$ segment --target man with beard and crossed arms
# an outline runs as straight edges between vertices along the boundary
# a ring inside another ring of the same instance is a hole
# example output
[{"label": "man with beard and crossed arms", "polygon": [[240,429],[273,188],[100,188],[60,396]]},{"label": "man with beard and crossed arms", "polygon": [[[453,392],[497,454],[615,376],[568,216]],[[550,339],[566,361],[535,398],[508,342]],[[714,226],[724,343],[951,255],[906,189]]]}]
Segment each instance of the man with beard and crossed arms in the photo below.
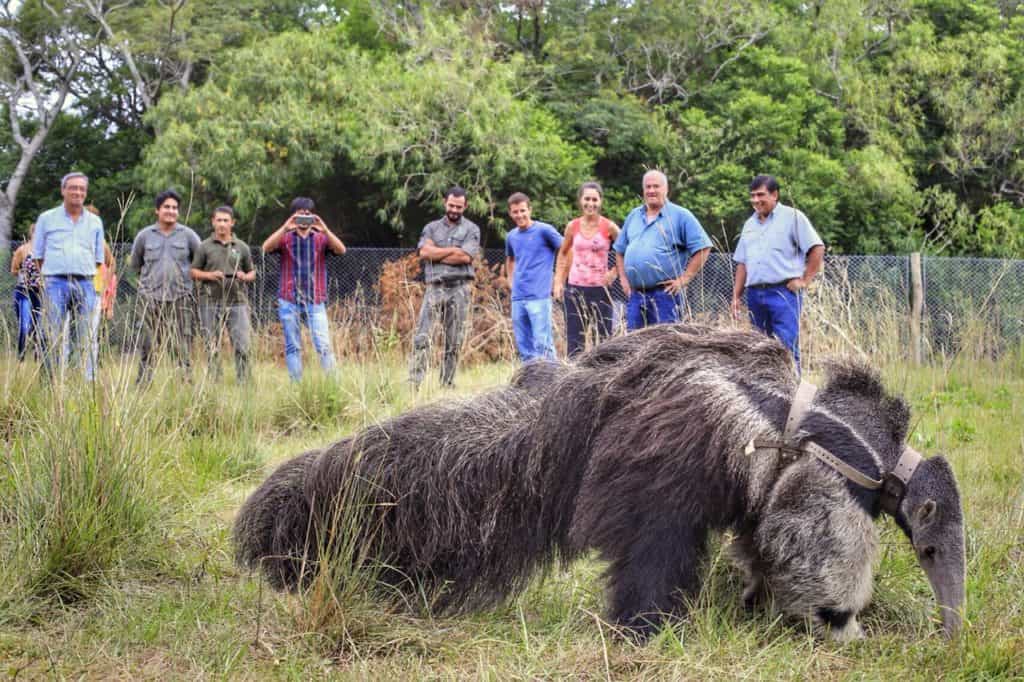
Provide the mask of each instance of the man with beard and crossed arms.
[{"label": "man with beard and crossed arms", "polygon": [[467,202],[466,193],[463,188],[456,186],[448,189],[444,196],[445,216],[427,224],[423,229],[417,250],[424,266],[426,288],[414,337],[409,379],[413,389],[417,389],[422,382],[429,359],[434,322],[442,322],[444,352],[441,370],[441,386],[452,387],[471,302],[474,273],[472,262],[480,250],[480,227],[463,216]]}]

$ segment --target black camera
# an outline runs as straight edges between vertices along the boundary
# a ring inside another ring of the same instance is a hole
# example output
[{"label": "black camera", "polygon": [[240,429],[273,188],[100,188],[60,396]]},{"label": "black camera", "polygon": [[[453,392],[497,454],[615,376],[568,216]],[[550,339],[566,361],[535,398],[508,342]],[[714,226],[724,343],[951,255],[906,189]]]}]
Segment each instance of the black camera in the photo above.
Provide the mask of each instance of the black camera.
[{"label": "black camera", "polygon": [[298,215],[294,217],[294,224],[301,226],[308,226],[312,225],[315,221],[315,216],[311,215]]}]

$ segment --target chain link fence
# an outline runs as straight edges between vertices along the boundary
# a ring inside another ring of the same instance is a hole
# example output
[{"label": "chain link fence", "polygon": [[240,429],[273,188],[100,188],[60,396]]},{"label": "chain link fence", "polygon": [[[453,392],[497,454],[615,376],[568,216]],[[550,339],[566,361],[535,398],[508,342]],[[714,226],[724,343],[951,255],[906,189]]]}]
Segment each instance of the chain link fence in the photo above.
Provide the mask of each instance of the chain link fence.
[{"label": "chain link fence", "polygon": [[[807,356],[822,352],[854,350],[867,357],[883,352],[906,357],[911,344],[920,343],[925,357],[938,354],[953,355],[968,349],[994,358],[1020,346],[1024,336],[1024,261],[996,259],[921,257],[923,310],[919,320],[920,341],[915,340],[911,315],[913,289],[910,256],[827,256],[823,274],[805,298],[803,347]],[[413,322],[395,323],[396,316],[416,316],[422,289],[410,248],[350,248],[344,256],[328,255],[328,299],[335,319],[344,318],[344,324],[373,330],[376,336],[347,333],[335,341],[358,343],[397,331],[405,337]],[[691,319],[712,324],[728,324],[734,270],[730,254],[714,253],[686,293],[687,312]],[[105,327],[106,345],[125,351],[138,334],[133,303],[136,296],[137,275],[127,270],[130,244],[114,245],[119,280],[114,319]],[[253,245],[258,278],[248,289],[255,330],[275,334],[279,260],[276,254],[265,255]],[[507,314],[508,298],[503,288],[503,249],[486,249],[478,266],[478,285],[493,288],[489,295],[475,297],[475,307],[494,305],[489,317],[495,325]],[[397,276],[410,278],[406,286],[390,287],[392,299],[408,297],[403,306],[391,299],[388,310],[382,311],[382,274],[399,262],[410,264]],[[13,304],[2,307],[3,324],[11,349],[16,331]],[[11,275],[0,280],[0,297],[11,303],[15,279]],[[511,355],[511,326],[506,324],[499,335],[507,339],[503,350],[488,357]],[[612,288],[613,298],[623,303],[624,297],[617,283]],[[396,343],[406,346],[410,339],[397,338]],[[340,355],[353,354],[339,347]]]}]

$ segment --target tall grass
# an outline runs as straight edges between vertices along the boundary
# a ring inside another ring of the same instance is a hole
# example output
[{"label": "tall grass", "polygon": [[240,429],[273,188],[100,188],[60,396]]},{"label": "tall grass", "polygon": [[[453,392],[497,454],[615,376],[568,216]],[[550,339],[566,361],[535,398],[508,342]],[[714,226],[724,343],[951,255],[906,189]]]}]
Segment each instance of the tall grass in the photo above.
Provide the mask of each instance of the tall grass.
[{"label": "tall grass", "polygon": [[89,385],[70,369],[50,380],[34,362],[16,363],[11,352],[0,355],[0,440],[10,452],[0,473],[0,600],[5,605],[0,621],[14,613],[31,614],[39,606],[76,603],[91,596],[118,571],[143,564],[147,555],[158,555],[169,524],[201,494],[228,481],[244,480],[260,469],[273,454],[273,440],[292,435],[321,433],[324,440],[409,404],[390,365],[382,362],[377,373],[353,372],[345,366],[327,377],[313,367],[302,382],[291,385],[282,369],[258,365],[254,381],[242,387],[229,380],[212,381],[200,361],[187,381],[179,370],[163,367],[147,387],[136,386],[133,358],[107,355],[96,382]]},{"label": "tall grass", "polygon": [[[706,584],[689,615],[643,648],[617,638],[602,618],[601,563],[593,558],[551,573],[509,604],[479,615],[432,619],[420,603],[399,606],[380,590],[379,567],[367,563],[350,530],[366,510],[356,499],[338,507],[336,543],[319,558],[308,590],[296,596],[272,594],[232,564],[229,531],[234,511],[270,465],[423,402],[450,398],[431,371],[419,395],[406,385],[407,359],[392,329],[337,329],[336,340],[359,339],[360,348],[341,351],[337,375],[325,378],[312,358],[302,383],[291,385],[280,360],[280,339],[261,331],[251,384],[236,386],[229,370],[224,381],[212,382],[198,353],[190,383],[164,362],[147,390],[134,386],[134,359],[107,353],[96,386],[85,385],[69,374],[62,383],[48,388],[34,363],[16,364],[10,347],[0,354],[0,443],[7,454],[0,471],[0,657],[25,676],[295,677],[345,675],[355,678],[527,678],[564,677],[688,679],[890,677],[898,675],[1010,679],[1024,675],[1024,607],[1019,597],[1024,590],[1024,441],[1024,347],[996,355],[982,317],[958,320],[960,356],[932,355],[933,365],[913,369],[907,362],[905,305],[882,294],[868,296],[824,282],[806,298],[803,350],[811,380],[828,354],[857,355],[872,360],[911,401],[915,412],[913,444],[927,454],[946,453],[960,481],[968,525],[968,611],[964,637],[950,645],[931,635],[934,626],[928,586],[902,533],[887,521],[882,528],[883,555],[873,602],[862,620],[872,639],[843,649],[808,638],[802,628],[738,608],[739,578],[715,547]],[[459,368],[459,393],[469,394],[506,381],[513,364],[484,362]]]},{"label": "tall grass", "polygon": [[[131,407],[107,399],[99,386],[70,382],[29,391],[15,390],[6,382],[3,400],[20,419],[0,486],[5,532],[3,536],[3,576],[7,600],[19,595],[27,598],[73,602],[90,595],[99,578],[150,536],[150,529],[161,508],[161,500],[150,473],[155,465],[151,434],[146,431],[140,402]],[[27,373],[13,372],[19,379]]]}]

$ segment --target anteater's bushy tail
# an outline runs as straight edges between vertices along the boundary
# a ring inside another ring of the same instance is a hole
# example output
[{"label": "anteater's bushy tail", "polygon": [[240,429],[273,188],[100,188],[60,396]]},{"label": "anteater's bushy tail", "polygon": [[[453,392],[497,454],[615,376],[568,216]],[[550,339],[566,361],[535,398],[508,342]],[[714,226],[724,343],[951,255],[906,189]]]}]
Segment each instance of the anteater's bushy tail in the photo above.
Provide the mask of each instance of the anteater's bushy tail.
[{"label": "anteater's bushy tail", "polygon": [[310,549],[310,505],[305,493],[305,483],[309,470],[316,462],[321,451],[309,451],[282,464],[244,503],[235,522],[233,534],[236,560],[240,565],[253,569],[260,569],[275,589],[293,588],[298,585],[305,570],[305,558]]},{"label": "anteater's bushy tail", "polygon": [[235,524],[236,558],[241,565],[260,569],[275,588],[294,589],[309,581],[326,547],[338,541],[338,532],[351,535],[344,541],[361,546],[360,560],[375,562],[383,579],[408,593],[426,592],[436,612],[449,612],[492,605],[525,586],[532,574],[568,552],[565,543],[577,488],[560,483],[577,482],[586,463],[555,457],[537,443],[531,432],[538,421],[539,396],[565,367],[561,365],[537,365],[516,376],[514,385],[463,401],[422,407],[358,433],[323,450],[306,453],[280,466],[246,501]]}]

